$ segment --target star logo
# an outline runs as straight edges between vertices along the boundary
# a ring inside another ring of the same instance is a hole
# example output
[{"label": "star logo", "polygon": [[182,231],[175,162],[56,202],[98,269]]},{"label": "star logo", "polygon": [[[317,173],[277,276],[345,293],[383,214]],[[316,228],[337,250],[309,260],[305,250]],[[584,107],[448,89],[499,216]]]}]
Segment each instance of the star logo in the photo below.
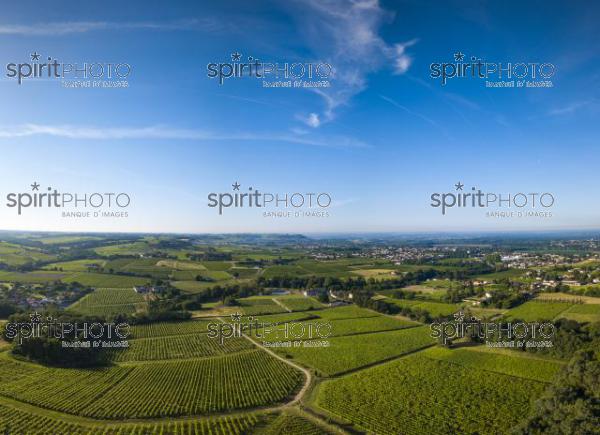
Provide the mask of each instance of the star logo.
[{"label": "star logo", "polygon": [[238,312],[234,312],[236,313],[231,314],[231,320],[234,322],[241,322],[241,320],[242,314]]},{"label": "star logo", "polygon": [[231,60],[234,61],[240,61],[242,55],[239,52],[235,51],[237,52],[231,54]]},{"label": "star logo", "polygon": [[460,182],[460,181],[455,184],[455,186],[457,191],[460,190],[462,191],[464,186],[465,185]]},{"label": "star logo", "polygon": [[465,54],[464,54],[460,51],[454,54],[454,60],[458,62],[462,62],[464,60]]},{"label": "star logo", "polygon": [[31,54],[31,60],[34,61],[38,61],[40,57],[40,56],[41,55],[36,52],[35,52]]},{"label": "star logo", "polygon": [[236,181],[233,185],[232,183],[233,190],[235,190],[239,191],[239,189],[241,185]]},{"label": "star logo", "polygon": [[32,323],[39,323],[41,320],[42,317],[37,311],[32,314],[30,314],[30,318]]},{"label": "star logo", "polygon": [[458,311],[458,312],[453,314],[454,317],[457,322],[462,322],[465,316],[463,312],[464,311]]},{"label": "star logo", "polygon": [[32,191],[39,191],[40,184],[39,184],[36,182],[35,182],[30,186],[32,187]]}]

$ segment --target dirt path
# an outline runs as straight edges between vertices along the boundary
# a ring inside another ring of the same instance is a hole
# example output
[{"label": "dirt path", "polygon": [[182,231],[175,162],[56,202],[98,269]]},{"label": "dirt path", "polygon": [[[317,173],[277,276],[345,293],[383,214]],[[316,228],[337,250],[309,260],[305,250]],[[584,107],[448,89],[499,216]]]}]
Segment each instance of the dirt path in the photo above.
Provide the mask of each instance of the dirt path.
[{"label": "dirt path", "polygon": [[272,299],[276,304],[280,306],[288,312],[291,313],[294,312],[286,306],[280,301],[275,298],[272,298]]},{"label": "dirt path", "polygon": [[[262,409],[264,410],[279,410],[293,406],[302,400],[311,385],[313,378],[309,370],[279,355],[270,349],[264,346],[259,342],[247,335],[242,333],[242,336],[267,353],[288,365],[303,372],[305,376],[305,383],[295,396],[293,400],[284,404],[274,407]],[[227,323],[222,318],[218,318],[223,323]]]}]

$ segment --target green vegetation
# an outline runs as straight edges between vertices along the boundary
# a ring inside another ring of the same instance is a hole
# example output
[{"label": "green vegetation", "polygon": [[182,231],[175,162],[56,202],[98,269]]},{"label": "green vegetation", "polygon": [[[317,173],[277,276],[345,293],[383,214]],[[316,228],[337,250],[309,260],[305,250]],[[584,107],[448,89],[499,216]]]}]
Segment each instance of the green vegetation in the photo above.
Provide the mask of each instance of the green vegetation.
[{"label": "green vegetation", "polygon": [[[128,347],[93,351],[64,350],[59,339],[28,339],[24,346],[13,340],[0,341],[0,432],[15,434],[67,433],[101,435],[132,434],[327,434],[332,429],[382,434],[461,433],[507,433],[518,426],[522,433],[590,433],[597,425],[597,371],[592,355],[600,349],[600,283],[600,245],[595,236],[580,240],[486,237],[471,239],[437,238],[341,239],[322,240],[296,235],[239,235],[31,234],[3,232],[0,242],[0,317],[28,321],[34,310],[45,316],[131,324]],[[462,308],[470,316],[507,320],[552,321],[556,329],[552,348],[499,349],[457,340],[450,349],[437,346],[427,323],[449,319]],[[265,336],[218,338],[209,337],[209,323],[249,323],[271,322],[271,332],[257,331]],[[332,328],[329,336],[309,335],[309,327],[319,323]],[[277,358],[259,346],[292,340],[299,346],[271,347]],[[133,286],[150,285],[157,290],[138,295]],[[583,351],[589,356],[564,368],[570,358]],[[308,368],[310,383],[297,365]],[[533,411],[531,404],[545,394]],[[287,327],[292,336],[281,335]]]},{"label": "green vegetation", "polygon": [[100,288],[85,296],[81,299],[69,307],[69,310],[80,314],[93,315],[104,317],[112,317],[121,314],[133,314],[139,311],[145,310],[147,305],[143,296],[137,293],[131,288],[124,288],[120,289],[112,288]]},{"label": "green vegetation", "polygon": [[532,413],[517,429],[516,434],[590,434],[598,432],[600,415],[600,391],[597,386],[600,378],[600,362],[591,350],[587,352],[579,352],[570,362],[560,374],[556,382],[547,389],[542,398],[538,400]]},{"label": "green vegetation", "polygon": [[522,352],[503,353],[496,350],[489,350],[485,348],[466,348],[450,349],[439,347],[435,347],[425,350],[422,354],[429,358],[461,365],[465,367],[479,369],[518,377],[543,382],[551,382],[559,371],[563,368],[564,363],[554,360],[538,358],[533,358]]},{"label": "green vegetation", "polygon": [[330,320],[347,319],[369,317],[377,317],[380,315],[373,311],[357,307],[356,305],[347,305],[316,312],[318,313],[314,313],[319,317],[323,319]]},{"label": "green vegetation", "polygon": [[278,300],[286,307],[292,311],[304,311],[316,309],[320,309],[324,307],[320,302],[310,297],[279,297]]},{"label": "green vegetation", "polygon": [[384,360],[393,358],[431,345],[435,342],[430,336],[429,327],[424,326],[402,330],[337,337],[329,339],[331,345],[327,347],[305,347],[277,348],[277,352],[293,358],[304,365],[314,368],[319,372],[328,375],[337,375]]},{"label": "green vegetation", "polygon": [[509,320],[521,320],[529,322],[540,320],[552,320],[571,307],[573,304],[558,302],[530,301],[508,311],[505,317]]},{"label": "green vegetation", "polygon": [[[101,419],[142,418],[165,416],[194,415],[261,406],[283,401],[292,394],[302,380],[302,374],[262,351],[256,350],[213,358],[149,363],[130,366],[119,366],[95,370],[63,369],[36,367],[32,370],[28,365],[20,364],[28,374],[0,384],[0,395],[58,411]],[[6,362],[0,359],[0,367],[3,373]]]},{"label": "green vegetation", "polygon": [[254,345],[244,338],[230,338],[226,340],[221,344],[217,339],[208,337],[207,334],[195,334],[186,336],[171,336],[152,338],[137,339],[129,340],[129,348],[123,349],[114,349],[110,351],[110,356],[113,361],[121,362],[130,361],[146,361],[176,359],[184,359],[216,356],[230,353],[234,353],[243,351],[253,349]]},{"label": "green vegetation", "polygon": [[241,435],[247,433],[262,419],[255,414],[248,414],[215,418],[210,418],[153,423],[99,423],[92,420],[75,418],[65,419],[63,415],[46,411],[40,412],[21,409],[12,404],[5,404],[0,402],[0,432],[8,434],[23,434],[34,435],[59,434],[104,435],[108,434],[131,435],[141,434],[150,435],[173,434],[224,435]]},{"label": "green vegetation", "polygon": [[326,435],[331,433],[324,429],[305,417],[288,412],[286,412],[281,414],[276,418],[264,429],[258,432],[262,435],[280,435],[284,434],[289,435]]},{"label": "green vegetation", "polygon": [[544,389],[544,383],[523,379],[515,382],[514,377],[500,374],[491,375],[484,370],[427,358],[418,353],[386,364],[323,383],[318,392],[317,405],[353,423],[360,428],[380,434],[395,434],[402,433],[413,434],[430,433],[443,434],[470,433],[507,433],[530,408],[530,400],[538,396]]},{"label": "green vegetation", "polygon": [[77,282],[85,286],[115,288],[123,288],[149,284],[151,280],[148,278],[120,275],[81,272],[69,275],[62,280],[68,283],[73,282]]}]

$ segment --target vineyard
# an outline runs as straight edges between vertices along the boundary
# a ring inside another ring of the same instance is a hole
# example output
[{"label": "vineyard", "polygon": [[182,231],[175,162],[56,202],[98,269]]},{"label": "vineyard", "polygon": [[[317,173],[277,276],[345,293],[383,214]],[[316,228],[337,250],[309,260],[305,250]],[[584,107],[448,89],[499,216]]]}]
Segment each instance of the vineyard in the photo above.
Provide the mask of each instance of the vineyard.
[{"label": "vineyard", "polygon": [[283,434],[290,435],[326,435],[330,433],[320,426],[318,426],[306,418],[301,416],[290,413],[283,413],[270,423],[266,429],[260,432],[263,435],[279,435]]},{"label": "vineyard", "polygon": [[282,303],[288,308],[292,311],[304,311],[318,309],[322,309],[324,305],[312,298],[306,297],[288,297],[286,298],[279,298],[278,300]]},{"label": "vineyard", "polygon": [[563,312],[570,308],[572,304],[560,302],[530,301],[508,311],[506,318],[509,320],[520,320],[530,322],[541,320],[552,320]]},{"label": "vineyard", "polygon": [[353,423],[362,429],[381,434],[406,434],[507,433],[529,409],[531,399],[539,396],[545,387],[544,383],[523,379],[516,382],[514,377],[500,374],[490,376],[490,372],[443,361],[432,360],[418,353],[389,363],[323,383],[318,392],[317,405]]},{"label": "vineyard", "polygon": [[81,272],[72,274],[61,280],[68,283],[77,282],[85,286],[112,288],[124,288],[147,284],[151,281],[150,278],[146,278],[121,275],[115,275],[100,273],[93,273]]},{"label": "vineyard", "polygon": [[367,309],[361,308],[355,305],[347,305],[343,306],[316,312],[315,315],[318,315],[320,318],[328,320],[335,320],[348,319],[370,317],[376,317],[381,315],[373,311]]},{"label": "vineyard", "polygon": [[[288,325],[287,330],[294,340],[322,338],[342,336],[375,332],[389,331],[408,328],[420,325],[415,322],[382,316],[365,318],[334,320],[328,321],[321,319],[315,319]],[[273,341],[281,338],[285,334],[286,328],[281,325],[277,327],[269,327],[268,331],[260,330],[257,332],[261,334],[261,339],[268,341]],[[317,333],[317,327],[325,334],[330,334],[326,337],[319,337]]]},{"label": "vineyard", "polygon": [[171,322],[162,322],[139,325],[131,326],[131,338],[152,338],[175,335],[182,335],[208,332],[208,327],[209,321],[201,320],[189,320],[191,321]]},{"label": "vineyard", "polygon": [[5,374],[5,366],[15,375],[13,380],[0,384],[0,395],[42,407],[67,413],[103,419],[136,418],[203,414],[268,405],[283,401],[297,389],[303,378],[302,374],[288,365],[259,350],[230,355],[206,359],[149,363],[92,370],[49,368],[20,363],[8,363],[0,359],[0,366]]},{"label": "vineyard", "polygon": [[135,361],[143,361],[209,357],[249,350],[254,348],[251,342],[244,338],[231,338],[227,339],[221,344],[217,338],[209,338],[207,334],[196,334],[198,335],[176,336],[168,336],[164,337],[129,340],[130,348],[120,349],[110,349],[111,359],[116,362]]},{"label": "vineyard", "polygon": [[447,348],[436,347],[424,350],[421,354],[429,358],[461,365],[467,368],[478,368],[484,370],[542,382],[551,382],[565,363],[553,360],[539,358],[535,358],[523,353],[512,352],[512,355],[507,352],[502,353],[495,350],[462,348],[449,350]]},{"label": "vineyard", "polygon": [[277,352],[287,356],[291,356],[296,360],[304,365],[315,368],[318,372],[328,375],[334,375],[346,372],[383,360],[395,357],[432,345],[434,342],[430,335],[429,327],[423,326],[403,330],[330,338],[330,347],[304,347],[278,348]]},{"label": "vineyard", "polygon": [[78,301],[69,307],[70,311],[86,315],[93,315],[110,317],[119,314],[132,314],[145,308],[146,304],[143,296],[137,293],[131,288],[100,288],[88,294]]},{"label": "vineyard", "polygon": [[67,421],[59,415],[55,416],[40,414],[29,412],[0,403],[0,432],[7,434],[48,435],[49,434],[89,435],[133,435],[138,434],[150,435],[177,434],[218,435],[235,435],[247,433],[261,420],[261,416],[253,414],[248,414],[240,416],[229,416],[218,418],[210,418],[172,422],[150,423],[112,423],[100,424],[87,421],[77,422]]}]

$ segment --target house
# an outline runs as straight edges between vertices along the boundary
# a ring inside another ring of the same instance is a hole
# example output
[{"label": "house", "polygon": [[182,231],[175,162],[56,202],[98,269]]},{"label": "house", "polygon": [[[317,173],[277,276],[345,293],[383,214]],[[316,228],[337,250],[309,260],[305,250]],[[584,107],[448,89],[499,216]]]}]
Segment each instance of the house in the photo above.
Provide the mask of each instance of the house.
[{"label": "house", "polygon": [[316,289],[311,289],[305,290],[301,293],[306,297],[312,297],[317,296],[322,293],[326,293],[326,290],[324,289],[318,288]]},{"label": "house", "polygon": [[140,294],[159,293],[163,293],[164,289],[164,288],[160,287],[150,286],[134,286],[133,289],[136,293]]}]

